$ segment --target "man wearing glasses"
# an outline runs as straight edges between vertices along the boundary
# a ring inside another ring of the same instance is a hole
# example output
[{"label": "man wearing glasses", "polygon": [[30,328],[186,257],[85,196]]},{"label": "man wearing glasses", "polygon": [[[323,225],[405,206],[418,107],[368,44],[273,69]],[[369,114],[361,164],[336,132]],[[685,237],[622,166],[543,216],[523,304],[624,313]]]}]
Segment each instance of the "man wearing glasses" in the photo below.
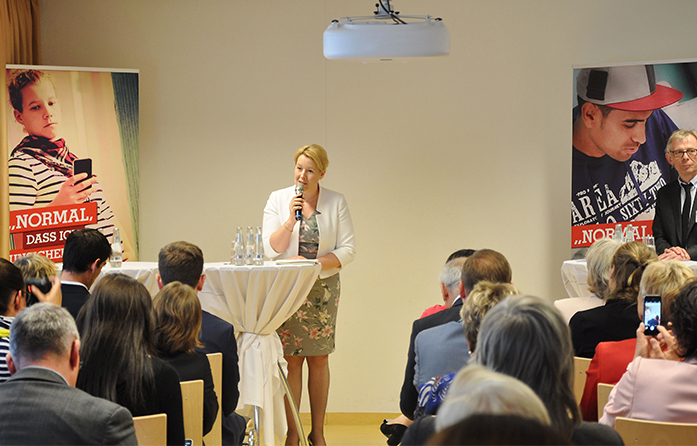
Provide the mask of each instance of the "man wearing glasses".
[{"label": "man wearing glasses", "polygon": [[572,225],[591,225],[650,219],[658,190],[670,181],[671,170],[663,155],[668,137],[678,128],[661,108],[674,103],[682,98],[682,93],[675,89],[657,84],[653,65],[628,66],[581,69],[577,77],[578,106],[573,110],[572,199]]},{"label": "man wearing glasses", "polygon": [[668,162],[675,168],[679,175],[678,179],[667,184],[658,193],[653,228],[657,251],[660,260],[671,259],[686,260],[697,259],[697,231],[695,227],[695,219],[697,191],[697,132],[689,130],[678,129],[672,134],[667,144],[665,156]]}]

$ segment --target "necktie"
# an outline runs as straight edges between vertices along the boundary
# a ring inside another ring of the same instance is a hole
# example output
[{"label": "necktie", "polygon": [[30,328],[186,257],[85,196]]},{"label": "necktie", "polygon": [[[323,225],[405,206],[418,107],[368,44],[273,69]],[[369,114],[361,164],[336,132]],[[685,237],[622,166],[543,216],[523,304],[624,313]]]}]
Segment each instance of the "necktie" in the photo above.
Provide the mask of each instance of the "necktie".
[{"label": "necktie", "polygon": [[682,241],[684,246],[687,246],[688,229],[690,218],[692,202],[691,191],[692,185],[691,183],[681,184],[685,191],[685,199],[683,204],[682,213]]}]

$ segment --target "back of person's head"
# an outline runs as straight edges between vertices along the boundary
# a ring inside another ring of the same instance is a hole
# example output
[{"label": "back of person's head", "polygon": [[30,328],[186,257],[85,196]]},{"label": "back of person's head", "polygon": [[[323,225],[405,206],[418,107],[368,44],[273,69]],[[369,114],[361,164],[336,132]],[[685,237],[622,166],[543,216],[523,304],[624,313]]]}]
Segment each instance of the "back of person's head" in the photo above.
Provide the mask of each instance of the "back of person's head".
[{"label": "back of person's head", "polygon": [[518,290],[510,283],[494,283],[487,281],[481,281],[476,284],[464,303],[461,312],[464,330],[471,352],[475,351],[481,321],[487,312],[498,303],[510,295],[520,294]]},{"label": "back of person's head", "polygon": [[537,420],[516,415],[475,414],[437,433],[429,439],[426,445],[437,446],[484,445],[570,445],[570,441],[562,436],[556,429]]},{"label": "back of person's head", "polygon": [[183,241],[179,241],[168,244],[160,250],[158,257],[158,267],[160,276],[164,285],[174,281],[178,281],[195,289],[197,286],[203,272],[204,260],[202,250],[197,246],[188,242]]},{"label": "back of person's head", "polygon": [[5,315],[8,311],[17,292],[23,292],[25,287],[21,270],[13,264],[4,258],[0,258],[0,315]]},{"label": "back of person's head", "polygon": [[[108,274],[96,284],[90,297],[82,308],[78,317],[78,324],[82,339],[81,353],[82,365],[76,386],[95,396],[117,402],[117,396],[121,396],[123,401],[131,401],[135,406],[144,405],[143,387],[153,382],[153,370],[149,357],[154,355],[152,318],[151,313],[151,298],[146,288],[136,280],[121,274]],[[124,395],[117,395],[117,387],[120,383],[124,389]]]},{"label": "back of person's head", "polygon": [[462,281],[465,292],[468,296],[477,283],[483,280],[487,280],[496,283],[511,283],[512,279],[512,271],[509,263],[503,255],[496,251],[488,249],[481,249],[472,254],[463,265],[462,274]]},{"label": "back of person's head", "polygon": [[[49,278],[57,275],[58,271],[56,264],[54,262],[42,255],[33,253],[15,259],[14,264],[21,270],[26,286],[39,286],[40,290],[45,293],[49,291],[51,286]],[[27,294],[27,306],[32,305],[38,302],[38,298],[33,293]]]},{"label": "back of person's head", "polygon": [[451,383],[444,401],[439,408],[436,418],[436,432],[455,424],[471,415],[478,414],[507,415],[518,415],[528,418],[534,418],[549,426],[550,419],[543,403],[530,387],[518,380],[507,375],[490,370],[478,365],[472,364],[461,369]]},{"label": "back of person's head", "polygon": [[643,297],[647,295],[660,295],[662,298],[662,305],[663,311],[662,320],[664,324],[671,320],[670,307],[673,300],[682,287],[689,281],[695,279],[694,273],[682,262],[675,260],[665,260],[667,261],[653,262],[646,267],[641,280],[637,303],[642,311]]},{"label": "back of person's head", "polygon": [[447,258],[446,263],[450,262],[452,260],[459,258],[463,258],[469,257],[473,254],[474,254],[475,250],[471,249],[461,249],[459,250],[454,252]]},{"label": "back of person's head", "polygon": [[574,429],[581,421],[579,409],[573,391],[573,350],[569,328],[560,313],[550,304],[536,297],[530,296],[509,296],[490,310],[483,319],[480,329],[477,346],[472,362],[518,379],[530,386],[545,404],[553,426],[570,437]]},{"label": "back of person's head", "polygon": [[157,350],[164,353],[173,353],[183,351],[194,354],[194,347],[201,347],[198,337],[200,330],[202,315],[201,307],[197,294],[193,288],[175,280],[163,287],[153,300],[153,312],[155,325],[154,344]]},{"label": "back of person's head", "polygon": [[111,247],[106,237],[95,229],[79,229],[70,233],[66,239],[63,254],[63,270],[73,273],[82,273],[88,270],[95,260],[99,259],[98,265],[108,261],[111,255]]},{"label": "back of person's head", "polygon": [[642,275],[645,269],[651,262],[655,262],[658,258],[655,252],[644,244],[639,242],[627,242],[619,247],[613,256],[612,265],[612,271],[610,283],[610,291],[606,299],[623,299],[628,301],[635,302],[637,298]]},{"label": "back of person's head", "polygon": [[59,306],[47,303],[39,303],[20,312],[13,322],[10,333],[10,352],[16,367],[20,369],[27,365],[45,358],[50,355],[61,357],[68,356],[73,341],[79,338],[79,334],[73,318],[67,310]]},{"label": "back of person's head", "polygon": [[615,253],[622,243],[619,241],[608,238],[602,238],[597,240],[591,245],[586,254],[586,259],[588,274],[587,283],[589,291],[604,300],[609,291],[610,274],[612,265],[612,260]]},{"label": "back of person's head", "polygon": [[681,358],[688,359],[693,359],[697,358],[697,279],[693,279],[686,283],[675,297],[670,306],[670,312],[672,316],[672,329],[677,341],[676,352]]},{"label": "back of person's head", "polygon": [[467,259],[464,257],[449,260],[444,266],[441,271],[439,279],[440,283],[446,287],[453,297],[459,295],[459,287],[462,276],[462,268],[464,263]]}]

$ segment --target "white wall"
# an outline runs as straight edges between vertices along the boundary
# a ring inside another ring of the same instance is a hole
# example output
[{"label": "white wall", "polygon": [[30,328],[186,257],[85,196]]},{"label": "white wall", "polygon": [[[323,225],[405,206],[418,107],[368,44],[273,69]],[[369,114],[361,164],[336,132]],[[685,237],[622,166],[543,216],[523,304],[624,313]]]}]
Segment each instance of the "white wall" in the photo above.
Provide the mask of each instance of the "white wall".
[{"label": "white wall", "polygon": [[337,352],[331,356],[332,376],[329,412],[396,412],[411,323],[425,308],[438,302],[437,276],[446,257],[455,249],[489,247],[503,252],[512,264],[515,284],[525,292],[551,300],[565,296],[558,269],[570,250],[570,122],[572,65],[697,57],[694,41],[696,2],[638,0],[616,1],[531,1],[395,0],[396,9],[405,14],[429,14],[442,17],[452,33],[450,57],[409,63],[352,64],[325,60],[322,55],[322,33],[333,17],[372,14],[373,0],[253,1],[229,0],[186,1],[182,0],[45,0],[41,2],[43,64],[140,69],[141,93],[141,223],[141,260],[155,260],[159,247],[181,238],[202,246],[208,261],[227,261],[235,226],[261,225],[262,210],[269,192],[292,183],[292,155],[299,146],[314,142],[326,146],[331,160],[324,186],[344,192],[350,205],[358,238],[358,258],[342,272],[343,291],[338,326]]}]

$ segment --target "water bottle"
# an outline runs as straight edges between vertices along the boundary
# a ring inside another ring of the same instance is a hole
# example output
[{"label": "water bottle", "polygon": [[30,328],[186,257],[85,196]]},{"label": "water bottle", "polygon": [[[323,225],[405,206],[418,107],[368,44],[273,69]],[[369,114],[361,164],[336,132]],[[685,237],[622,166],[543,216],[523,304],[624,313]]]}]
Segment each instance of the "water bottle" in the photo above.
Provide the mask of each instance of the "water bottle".
[{"label": "water bottle", "polygon": [[115,268],[122,267],[122,261],[123,249],[119,229],[114,227],[113,238],[113,242],[111,246],[112,252],[110,259],[110,266]]},{"label": "water bottle", "polygon": [[625,242],[631,242],[635,241],[635,237],[634,228],[631,224],[627,226],[626,231]]},{"label": "water bottle", "polygon": [[232,263],[236,266],[240,266],[244,265],[244,259],[245,255],[244,244],[242,233],[242,228],[237,226],[237,230],[236,237],[234,243],[234,250],[233,261]]},{"label": "water bottle", "polygon": [[254,231],[253,227],[248,227],[247,230],[246,251],[245,252],[245,265],[254,265],[254,242],[255,244],[254,235]]},{"label": "water bottle", "polygon": [[261,227],[256,227],[257,233],[255,237],[254,248],[254,265],[264,265],[264,248],[263,244],[262,231]]},{"label": "water bottle", "polygon": [[623,241],[622,229],[622,225],[618,223],[615,227],[615,230],[613,236],[613,240],[621,242]]}]

